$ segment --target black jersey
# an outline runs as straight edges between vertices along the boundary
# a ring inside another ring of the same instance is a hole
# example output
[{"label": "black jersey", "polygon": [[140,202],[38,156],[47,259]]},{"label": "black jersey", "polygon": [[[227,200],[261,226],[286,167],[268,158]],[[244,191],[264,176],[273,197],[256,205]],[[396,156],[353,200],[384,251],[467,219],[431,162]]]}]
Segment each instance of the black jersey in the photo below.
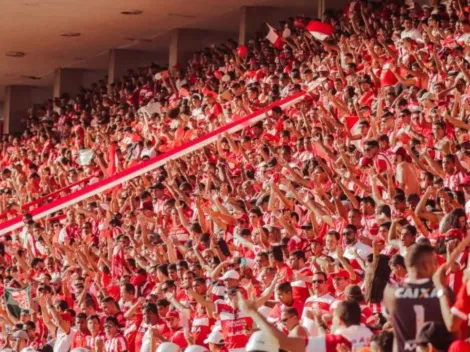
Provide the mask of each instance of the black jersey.
[{"label": "black jersey", "polygon": [[414,281],[409,280],[403,284],[393,285],[388,285],[385,290],[384,299],[385,307],[393,325],[395,334],[394,347],[394,352],[416,351],[416,345],[415,340],[425,322],[436,321],[444,323],[441,311],[439,299],[437,295],[437,290],[430,279],[422,279]]}]

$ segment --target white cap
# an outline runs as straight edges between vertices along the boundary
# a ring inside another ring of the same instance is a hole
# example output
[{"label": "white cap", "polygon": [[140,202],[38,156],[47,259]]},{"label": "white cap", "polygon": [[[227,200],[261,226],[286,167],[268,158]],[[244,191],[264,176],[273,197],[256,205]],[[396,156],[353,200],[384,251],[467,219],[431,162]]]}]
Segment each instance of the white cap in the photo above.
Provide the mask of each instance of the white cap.
[{"label": "white cap", "polygon": [[225,272],[221,279],[222,280],[224,281],[230,279],[239,280],[240,278],[240,276],[238,272],[234,270],[230,270],[226,272]]},{"label": "white cap", "polygon": [[181,351],[179,347],[179,346],[174,343],[170,342],[165,342],[161,344],[158,347],[156,352],[179,352]]},{"label": "white cap", "polygon": [[207,352],[210,351],[206,348],[202,346],[196,345],[192,345],[190,346],[189,346],[183,351],[188,352]]},{"label": "white cap", "polygon": [[250,338],[246,346],[246,351],[248,352],[252,351],[265,352],[278,352],[279,348],[279,344],[275,337],[268,334],[262,331],[255,331]]},{"label": "white cap", "polygon": [[211,343],[219,345],[224,343],[224,338],[221,332],[220,328],[214,328],[208,336],[204,341],[205,344]]},{"label": "white cap", "polygon": [[[37,352],[37,350],[31,347],[26,347],[22,349],[21,352]],[[85,350],[88,352],[89,352],[89,350]],[[76,350],[71,351],[73,352]]]}]

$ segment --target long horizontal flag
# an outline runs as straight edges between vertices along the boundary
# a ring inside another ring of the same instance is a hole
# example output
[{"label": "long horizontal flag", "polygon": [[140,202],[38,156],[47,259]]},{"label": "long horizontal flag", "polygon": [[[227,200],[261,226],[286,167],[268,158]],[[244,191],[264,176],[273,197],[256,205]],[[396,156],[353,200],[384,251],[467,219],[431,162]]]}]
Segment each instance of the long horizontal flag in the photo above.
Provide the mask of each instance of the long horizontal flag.
[{"label": "long horizontal flag", "polygon": [[[270,105],[238,120],[229,123],[215,130],[193,140],[181,146],[124,170],[121,171],[107,178],[87,186],[77,191],[31,211],[34,220],[38,220],[58,211],[89,198],[151,171],[166,164],[168,161],[182,157],[205,146],[215,142],[223,133],[234,133],[263,119],[267,116],[267,112],[277,105],[283,108],[287,108],[303,100],[306,93],[300,92]],[[23,226],[22,216],[18,216],[0,224],[0,235],[6,234]]]}]

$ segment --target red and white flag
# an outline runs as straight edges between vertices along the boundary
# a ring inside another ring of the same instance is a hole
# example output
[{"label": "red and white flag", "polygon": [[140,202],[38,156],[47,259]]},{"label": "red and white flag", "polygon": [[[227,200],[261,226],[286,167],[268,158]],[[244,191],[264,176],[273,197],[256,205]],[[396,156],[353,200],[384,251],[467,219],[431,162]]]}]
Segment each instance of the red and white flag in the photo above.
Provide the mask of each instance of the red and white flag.
[{"label": "red and white flag", "polygon": [[359,117],[357,116],[348,116],[344,117],[344,122],[345,126],[353,135],[358,134],[360,133],[359,124]]},{"label": "red and white flag", "polygon": [[273,45],[274,47],[278,49],[282,49],[283,44],[283,40],[281,36],[277,33],[275,29],[268,24],[267,25],[269,28],[269,32],[266,37],[266,39],[270,41]]},{"label": "red and white flag", "polygon": [[312,20],[313,21],[310,21],[306,28],[312,35],[312,36],[321,41],[325,40],[328,37],[332,35],[333,31],[333,26],[330,24]]},{"label": "red and white flag", "polygon": [[386,62],[382,67],[381,73],[380,76],[380,83],[382,88],[395,85],[398,81],[398,80],[395,75],[391,70],[392,64],[391,62]]}]

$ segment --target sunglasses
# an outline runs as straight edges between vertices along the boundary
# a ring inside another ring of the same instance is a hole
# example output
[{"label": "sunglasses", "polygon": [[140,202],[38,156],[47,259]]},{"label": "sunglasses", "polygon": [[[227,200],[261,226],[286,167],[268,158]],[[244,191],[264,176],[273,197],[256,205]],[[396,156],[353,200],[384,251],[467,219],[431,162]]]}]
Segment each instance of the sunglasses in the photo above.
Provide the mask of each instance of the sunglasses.
[{"label": "sunglasses", "polygon": [[319,283],[317,284],[321,284],[325,282],[325,280],[312,280],[313,285],[314,284]]}]

